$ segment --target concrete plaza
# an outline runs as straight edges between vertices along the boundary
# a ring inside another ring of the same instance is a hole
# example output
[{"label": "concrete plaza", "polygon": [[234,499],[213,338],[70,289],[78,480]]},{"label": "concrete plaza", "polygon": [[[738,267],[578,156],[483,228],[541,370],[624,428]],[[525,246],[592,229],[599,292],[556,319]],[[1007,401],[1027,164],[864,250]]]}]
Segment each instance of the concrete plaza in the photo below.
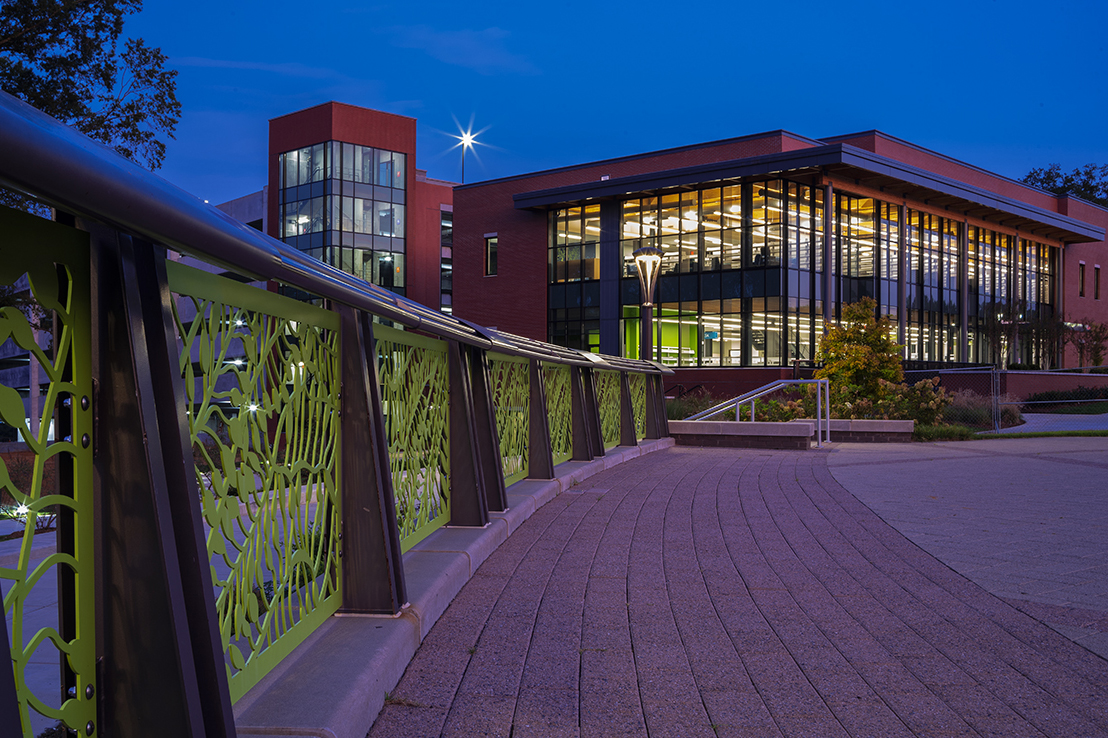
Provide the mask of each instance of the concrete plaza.
[{"label": "concrete plaza", "polygon": [[1108,623],[1105,565],[1108,542],[1108,438],[994,440],[953,444],[836,444],[827,452],[673,448],[636,458],[586,480],[541,507],[488,558],[430,631],[369,734],[373,736],[912,736],[1108,736],[1108,662],[1099,655]]}]

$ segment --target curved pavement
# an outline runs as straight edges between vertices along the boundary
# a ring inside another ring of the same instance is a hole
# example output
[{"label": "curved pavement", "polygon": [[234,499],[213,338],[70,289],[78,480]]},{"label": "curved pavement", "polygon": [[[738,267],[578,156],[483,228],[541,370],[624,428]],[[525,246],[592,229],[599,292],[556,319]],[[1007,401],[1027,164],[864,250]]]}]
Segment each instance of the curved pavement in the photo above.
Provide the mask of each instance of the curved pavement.
[{"label": "curved pavement", "polygon": [[827,470],[828,454],[674,447],[636,459],[597,475],[543,506],[484,563],[427,636],[375,724],[369,736],[821,736],[1108,736],[1108,662],[966,579],[912,543],[844,489]]}]

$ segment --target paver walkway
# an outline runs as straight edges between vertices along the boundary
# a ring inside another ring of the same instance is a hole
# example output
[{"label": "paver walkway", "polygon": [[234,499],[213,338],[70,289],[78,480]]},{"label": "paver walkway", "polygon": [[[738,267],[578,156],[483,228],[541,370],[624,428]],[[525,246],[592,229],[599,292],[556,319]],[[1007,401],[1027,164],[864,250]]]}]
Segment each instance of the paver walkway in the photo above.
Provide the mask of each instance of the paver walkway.
[{"label": "paver walkway", "polygon": [[910,542],[844,489],[827,471],[827,453],[674,448],[622,464],[592,478],[541,508],[487,560],[430,632],[369,736],[780,736],[1108,736],[1108,662],[970,582]]},{"label": "paver walkway", "polygon": [[1108,659],[1108,437],[1055,437],[924,444],[842,444],[827,458],[832,475],[851,493],[916,544],[974,582]]}]

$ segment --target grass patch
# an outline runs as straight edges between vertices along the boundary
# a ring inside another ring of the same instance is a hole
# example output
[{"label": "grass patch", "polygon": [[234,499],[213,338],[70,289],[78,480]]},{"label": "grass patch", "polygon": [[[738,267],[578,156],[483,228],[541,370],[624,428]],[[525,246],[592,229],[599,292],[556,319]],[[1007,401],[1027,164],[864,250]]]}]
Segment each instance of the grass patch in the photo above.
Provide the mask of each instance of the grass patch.
[{"label": "grass patch", "polygon": [[1108,413],[1108,401],[1102,402],[1084,402],[1071,404],[1053,405],[1038,405],[1026,406],[1025,412],[1034,413],[1068,414],[1079,415],[1096,415]]},{"label": "grass patch", "polygon": [[1077,430],[1073,431],[1053,431],[1018,433],[1009,433],[997,434],[991,433],[978,435],[974,438],[982,440],[991,440],[1015,438],[1062,437],[1108,437],[1108,430]]},{"label": "grass patch", "polygon": [[941,441],[956,441],[971,440],[977,437],[977,430],[963,425],[917,425],[913,431],[912,440],[924,442]]},{"label": "grass patch", "polygon": [[397,697],[386,691],[384,703],[387,706],[400,706],[418,708],[423,708],[428,706],[416,701],[401,697]]}]

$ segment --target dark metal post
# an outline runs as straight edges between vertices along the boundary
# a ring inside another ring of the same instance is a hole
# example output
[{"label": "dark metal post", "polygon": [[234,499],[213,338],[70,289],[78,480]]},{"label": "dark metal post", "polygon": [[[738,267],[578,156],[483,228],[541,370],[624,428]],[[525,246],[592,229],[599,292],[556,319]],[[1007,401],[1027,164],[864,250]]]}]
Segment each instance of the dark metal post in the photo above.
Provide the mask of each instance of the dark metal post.
[{"label": "dark metal post", "polygon": [[504,511],[507,507],[506,493],[498,432],[492,398],[489,361],[485,351],[470,346],[471,385],[473,394],[474,418],[477,434],[475,439],[478,461],[484,481],[486,499],[490,511]]},{"label": "dark metal post", "polygon": [[528,443],[528,479],[554,479],[554,466],[544,379],[542,368],[539,360],[532,358],[529,362],[530,381]]},{"label": "dark metal post", "polygon": [[637,446],[637,436],[628,375],[626,371],[620,371],[620,404],[621,408],[620,417],[620,446]]},{"label": "dark metal post", "polygon": [[835,281],[833,273],[833,267],[836,262],[833,252],[834,240],[833,236],[834,210],[834,190],[832,184],[826,182],[824,186],[823,229],[823,278],[822,303],[823,309],[824,331],[828,329],[834,316],[833,306],[835,297],[834,292]]},{"label": "dark metal post", "polygon": [[653,343],[653,305],[640,305],[640,360],[655,361]]},{"label": "dark metal post", "polygon": [[586,395],[583,377],[584,371],[581,367],[571,366],[570,371],[571,398],[572,408],[572,460],[579,461],[590,461],[594,456],[593,452],[595,445],[590,438],[592,425],[589,421],[589,409],[586,403]]},{"label": "dark metal post", "polygon": [[102,733],[120,736],[234,737],[235,729],[204,540],[185,411],[185,401],[170,310],[171,298],[165,276],[164,257],[151,246],[93,225],[94,281],[94,344],[100,352],[93,366],[99,377],[95,477],[102,531],[97,581],[102,617],[99,650],[103,657],[101,707]]},{"label": "dark metal post", "polygon": [[959,251],[958,293],[959,303],[959,345],[958,360],[966,364],[969,360],[968,326],[969,322],[969,291],[968,280],[969,266],[968,261],[969,257],[968,238],[969,224],[968,220],[964,220],[961,225],[958,247]]},{"label": "dark metal post", "polygon": [[665,404],[663,377],[659,375],[648,376],[650,393],[649,398],[654,424],[653,435],[649,435],[652,431],[647,427],[648,438],[662,438],[669,437],[668,421]]},{"label": "dark metal post", "polygon": [[450,475],[451,525],[481,527],[488,523],[488,509],[482,470],[479,462],[476,442],[477,434],[473,398],[469,352],[458,341],[448,341],[450,462]]},{"label": "dark metal post", "polygon": [[663,437],[659,419],[658,404],[658,398],[659,394],[657,388],[656,375],[647,374],[645,378],[646,382],[645,415],[645,439],[651,440]]},{"label": "dark metal post", "polygon": [[907,303],[907,283],[909,271],[908,267],[910,251],[907,239],[907,224],[908,210],[905,204],[899,205],[898,222],[899,253],[897,283],[898,323],[898,343],[905,347],[902,352],[905,359],[910,355],[909,348],[907,344],[908,339],[907,324],[909,313],[909,307]]},{"label": "dark metal post", "polygon": [[340,319],[342,364],[341,477],[342,528],[339,533],[343,582],[341,611],[348,613],[398,613],[406,601],[406,590],[401,555],[386,431],[380,396],[380,384],[371,323],[367,314],[341,304],[335,306]]},{"label": "dark metal post", "polygon": [[584,419],[589,429],[588,440],[591,445],[591,451],[593,458],[605,456],[604,442],[599,413],[599,406],[596,389],[594,369],[590,368],[581,368],[581,378],[583,390],[584,408]]},{"label": "dark metal post", "polygon": [[[10,657],[0,658],[0,734],[14,736],[22,735],[21,722],[14,676],[14,667]],[[0,645],[8,646],[10,652],[10,638],[6,624],[6,618],[0,618]]]}]

